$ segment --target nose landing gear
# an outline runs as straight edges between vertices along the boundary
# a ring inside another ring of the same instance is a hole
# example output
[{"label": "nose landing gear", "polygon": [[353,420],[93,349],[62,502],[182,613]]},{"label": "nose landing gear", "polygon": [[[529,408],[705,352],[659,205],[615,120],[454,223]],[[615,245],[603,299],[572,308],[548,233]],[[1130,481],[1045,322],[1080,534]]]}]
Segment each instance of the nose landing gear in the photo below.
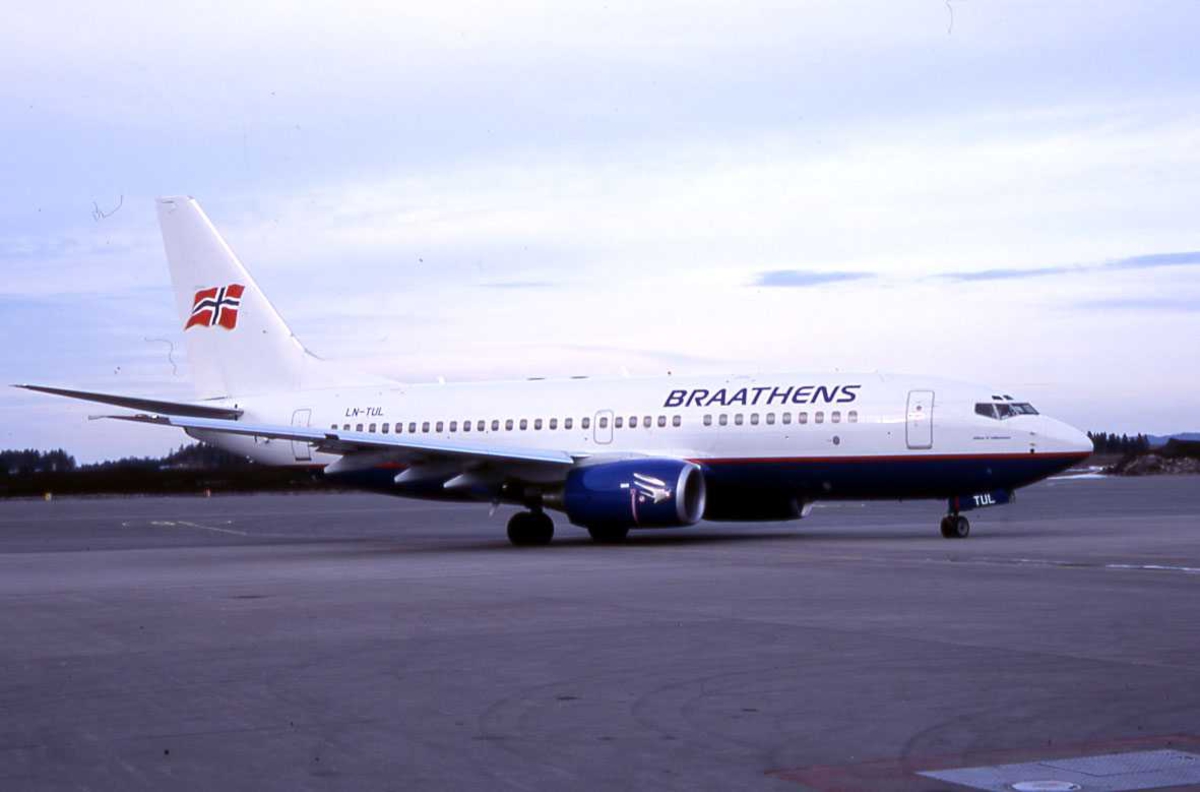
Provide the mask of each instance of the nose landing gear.
[{"label": "nose landing gear", "polygon": [[960,539],[967,538],[970,533],[970,525],[969,521],[965,516],[958,514],[951,514],[944,517],[941,522],[941,534],[944,538],[951,539]]},{"label": "nose landing gear", "polygon": [[533,546],[549,544],[553,538],[554,528],[552,519],[541,509],[516,513],[510,519],[507,526],[507,534],[510,541],[514,546]]}]

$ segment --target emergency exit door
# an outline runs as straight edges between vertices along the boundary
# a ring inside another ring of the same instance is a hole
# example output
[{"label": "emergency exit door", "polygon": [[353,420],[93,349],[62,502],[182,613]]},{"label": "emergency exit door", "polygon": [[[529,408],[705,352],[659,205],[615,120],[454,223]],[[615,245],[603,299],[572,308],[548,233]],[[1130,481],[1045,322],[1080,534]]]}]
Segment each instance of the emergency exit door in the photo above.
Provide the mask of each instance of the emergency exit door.
[{"label": "emergency exit door", "polygon": [[908,449],[928,449],[933,447],[933,422],[934,392],[927,390],[914,390],[909,392],[907,404],[906,439]]},{"label": "emergency exit door", "polygon": [[[294,457],[297,462],[304,462],[311,461],[311,446],[306,442],[292,441],[292,446]],[[299,409],[294,411],[292,419],[292,426],[302,428],[306,428],[310,425],[311,415],[311,409]]]},{"label": "emergency exit door", "polygon": [[599,410],[594,417],[594,425],[593,429],[595,442],[599,444],[608,444],[612,442],[613,438],[613,422],[614,414],[612,410]]}]

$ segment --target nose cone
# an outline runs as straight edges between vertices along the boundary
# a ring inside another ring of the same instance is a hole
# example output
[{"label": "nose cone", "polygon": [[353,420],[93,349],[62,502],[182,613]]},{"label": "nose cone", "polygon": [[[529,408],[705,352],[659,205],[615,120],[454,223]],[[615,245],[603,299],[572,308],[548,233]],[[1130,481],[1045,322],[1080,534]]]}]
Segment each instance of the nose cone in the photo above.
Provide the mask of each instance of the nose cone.
[{"label": "nose cone", "polygon": [[1049,434],[1056,452],[1077,455],[1081,458],[1088,456],[1095,450],[1092,440],[1083,432],[1063,422],[1054,420],[1052,430]]}]

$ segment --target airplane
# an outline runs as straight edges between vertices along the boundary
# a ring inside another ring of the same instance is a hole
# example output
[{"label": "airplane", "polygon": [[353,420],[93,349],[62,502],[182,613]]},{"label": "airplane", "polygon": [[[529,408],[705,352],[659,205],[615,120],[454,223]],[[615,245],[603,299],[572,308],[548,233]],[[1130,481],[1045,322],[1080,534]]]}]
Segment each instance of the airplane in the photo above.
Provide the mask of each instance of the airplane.
[{"label": "airplane", "polygon": [[1064,470],[1086,458],[1094,449],[1087,435],[1000,389],[937,378],[869,373],[786,373],[773,375],[598,379],[579,377],[514,381],[412,384],[350,371],[312,354],[298,340],[193,197],[159,197],[157,212],[198,398],[182,402],[35,385],[15,386],[132,410],[103,417],[182,429],[188,436],[269,465],[310,467],[351,486],[408,497],[521,506],[507,523],[507,537],[515,546],[547,545],[555,533],[548,509],[560,512],[600,543],[622,542],[632,529],[685,527],[706,521],[784,521],[807,517],[817,501],[943,499],[947,505],[940,527],[943,538],[967,538],[971,529],[965,511],[1010,503],[1016,490]]}]

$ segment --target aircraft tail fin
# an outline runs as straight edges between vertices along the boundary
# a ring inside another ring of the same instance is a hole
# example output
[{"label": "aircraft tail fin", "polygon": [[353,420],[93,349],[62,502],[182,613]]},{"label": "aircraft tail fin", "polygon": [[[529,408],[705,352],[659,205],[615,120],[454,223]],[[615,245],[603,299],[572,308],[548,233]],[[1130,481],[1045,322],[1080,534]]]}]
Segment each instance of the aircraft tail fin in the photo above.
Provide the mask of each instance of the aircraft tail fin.
[{"label": "aircraft tail fin", "polygon": [[190,197],[166,197],[157,199],[157,212],[197,394],[201,398],[250,395],[303,388],[306,370],[320,362],[303,347],[196,201]]}]

